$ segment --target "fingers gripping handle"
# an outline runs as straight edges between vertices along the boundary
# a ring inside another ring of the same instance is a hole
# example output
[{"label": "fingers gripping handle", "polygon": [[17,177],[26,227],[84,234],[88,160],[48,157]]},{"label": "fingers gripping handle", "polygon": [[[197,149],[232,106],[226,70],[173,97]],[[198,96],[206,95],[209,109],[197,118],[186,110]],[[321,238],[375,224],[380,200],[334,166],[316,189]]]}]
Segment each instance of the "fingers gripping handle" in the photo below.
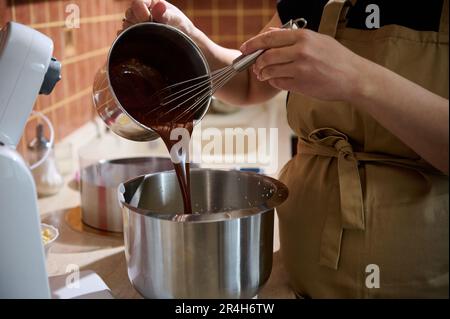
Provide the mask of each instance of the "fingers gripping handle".
[{"label": "fingers gripping handle", "polygon": [[[266,51],[266,49],[261,49],[248,55],[241,55],[234,60],[232,64],[234,71],[240,72],[246,69],[255,62],[260,55]],[[298,18],[300,19],[291,20],[282,26],[281,28],[286,29],[291,29],[293,30],[301,28],[305,28],[307,25],[307,21],[303,18]]]},{"label": "fingers gripping handle", "polygon": [[243,54],[234,60],[232,65],[234,70],[238,72],[240,72],[246,69],[255,62],[258,57],[265,51],[265,49],[261,49],[259,50],[254,52],[248,55]]}]

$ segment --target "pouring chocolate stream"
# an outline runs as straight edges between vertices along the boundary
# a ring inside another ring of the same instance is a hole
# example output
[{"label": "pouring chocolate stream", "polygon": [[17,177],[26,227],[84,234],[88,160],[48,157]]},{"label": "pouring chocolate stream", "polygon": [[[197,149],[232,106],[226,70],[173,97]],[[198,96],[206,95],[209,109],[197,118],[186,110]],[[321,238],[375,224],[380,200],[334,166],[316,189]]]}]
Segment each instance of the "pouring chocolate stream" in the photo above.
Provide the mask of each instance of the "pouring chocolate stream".
[{"label": "pouring chocolate stream", "polygon": [[[136,58],[119,59],[110,65],[110,80],[117,98],[128,114],[141,124],[157,133],[162,139],[171,155],[182,195],[184,208],[184,214],[192,214],[190,189],[189,154],[189,143],[193,130],[195,115],[202,105],[219,89],[223,86],[237,74],[252,65],[265,50],[260,50],[248,55],[241,55],[229,66],[204,75],[170,85],[168,80],[164,78],[158,70]],[[294,29],[306,27],[307,21],[301,18],[287,22],[282,28]],[[181,143],[181,148],[173,149]],[[137,51],[144,52],[144,48]],[[134,46],[140,46],[136,42]]]}]

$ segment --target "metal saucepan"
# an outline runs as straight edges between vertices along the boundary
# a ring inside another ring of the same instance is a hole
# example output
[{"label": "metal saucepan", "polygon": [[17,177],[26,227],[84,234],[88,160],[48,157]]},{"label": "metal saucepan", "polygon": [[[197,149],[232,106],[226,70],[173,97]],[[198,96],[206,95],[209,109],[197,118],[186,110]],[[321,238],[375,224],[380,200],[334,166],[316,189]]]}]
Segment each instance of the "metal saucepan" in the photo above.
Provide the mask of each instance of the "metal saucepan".
[{"label": "metal saucepan", "polygon": [[[106,65],[97,73],[93,87],[93,101],[99,115],[110,129],[121,137],[136,141],[150,141],[160,137],[154,131],[135,120],[123,107],[116,95],[110,77],[110,68],[114,61],[132,59],[137,59],[141,63],[159,72],[167,81],[169,85],[211,73],[207,61],[199,47],[184,33],[173,27],[157,23],[148,22],[134,25],[121,33],[111,47]],[[207,99],[195,114],[195,123],[202,119],[209,107],[210,99]]]},{"label": "metal saucepan", "polygon": [[193,169],[191,173],[191,195],[194,215],[177,215],[184,210],[176,176],[173,171],[142,176],[119,185],[119,199],[123,209],[125,249],[129,278],[133,285],[145,298],[253,298],[269,277],[272,265],[274,208],[282,203],[288,196],[288,190],[282,183],[266,176],[248,172]]},{"label": "metal saucepan", "polygon": [[117,196],[117,188],[119,184],[132,178],[145,174],[165,171],[174,169],[170,158],[142,157],[109,160],[103,160],[89,166],[85,167],[81,170],[81,186],[80,190],[81,198],[82,219],[84,223],[92,227],[103,230],[117,232],[123,232],[123,226],[122,215]]}]

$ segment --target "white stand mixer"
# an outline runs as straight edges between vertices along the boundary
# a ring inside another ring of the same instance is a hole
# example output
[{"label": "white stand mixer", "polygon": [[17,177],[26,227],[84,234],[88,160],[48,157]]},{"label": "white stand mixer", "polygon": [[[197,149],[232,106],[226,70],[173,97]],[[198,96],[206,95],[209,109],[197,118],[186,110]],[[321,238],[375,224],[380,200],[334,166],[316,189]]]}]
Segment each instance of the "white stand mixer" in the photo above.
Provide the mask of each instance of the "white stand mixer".
[{"label": "white stand mixer", "polygon": [[[19,141],[38,94],[50,94],[60,77],[60,63],[52,58],[53,48],[52,40],[36,30],[14,22],[9,22],[0,32],[0,298],[49,298],[56,295],[51,290],[47,273],[40,227],[40,218],[37,205],[36,187],[30,171],[22,158],[15,149]],[[108,289],[98,276],[93,276],[89,273],[94,280],[101,281],[100,285],[102,289]],[[73,291],[65,294],[69,298],[76,297]]]},{"label": "white stand mixer", "polygon": [[32,29],[10,21],[0,33],[0,251],[1,255],[0,264],[0,298],[50,298],[50,293],[40,229],[40,220],[37,204],[36,191],[34,181],[29,169],[22,158],[15,150],[23,131],[25,125],[39,93],[49,93],[60,77],[59,71],[60,65],[56,60],[52,59],[53,43],[51,39]]}]

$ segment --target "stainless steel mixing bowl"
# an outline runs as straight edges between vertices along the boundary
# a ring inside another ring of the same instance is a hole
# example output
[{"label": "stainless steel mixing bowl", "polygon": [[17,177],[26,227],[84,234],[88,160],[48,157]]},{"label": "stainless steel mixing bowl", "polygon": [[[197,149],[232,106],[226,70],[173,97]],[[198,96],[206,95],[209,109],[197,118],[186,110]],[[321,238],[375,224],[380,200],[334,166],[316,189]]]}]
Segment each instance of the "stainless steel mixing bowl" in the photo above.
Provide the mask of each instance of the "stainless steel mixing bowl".
[{"label": "stainless steel mixing bowl", "polygon": [[142,176],[119,185],[119,199],[123,209],[125,249],[129,277],[133,285],[145,298],[253,298],[269,277],[272,265],[274,208],[283,202],[288,196],[288,190],[281,182],[265,176],[247,172],[195,169],[191,171],[191,194],[193,209],[196,214],[188,215],[179,215],[184,210],[176,176],[173,171]]},{"label": "stainless steel mixing bowl", "polygon": [[132,178],[145,174],[165,171],[174,169],[170,158],[142,157],[136,158],[127,158],[111,160],[103,160],[99,162],[81,169],[81,186],[80,190],[81,198],[82,219],[84,223],[92,227],[103,230],[117,232],[123,232],[122,214],[117,197],[117,188],[119,184]]}]

